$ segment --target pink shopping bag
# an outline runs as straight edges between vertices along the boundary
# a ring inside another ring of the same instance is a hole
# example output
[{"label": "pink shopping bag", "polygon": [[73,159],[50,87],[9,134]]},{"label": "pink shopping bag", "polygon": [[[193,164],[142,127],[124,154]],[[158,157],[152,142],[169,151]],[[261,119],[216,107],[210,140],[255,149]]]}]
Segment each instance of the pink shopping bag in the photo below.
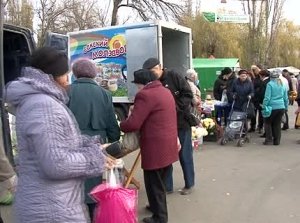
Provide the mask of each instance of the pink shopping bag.
[{"label": "pink shopping bag", "polygon": [[120,185],[115,184],[113,171],[111,174],[110,179],[108,183],[101,184],[95,187],[89,194],[98,202],[95,215],[95,219],[94,223],[137,223],[137,200],[138,194],[136,189],[130,189],[124,188]]}]

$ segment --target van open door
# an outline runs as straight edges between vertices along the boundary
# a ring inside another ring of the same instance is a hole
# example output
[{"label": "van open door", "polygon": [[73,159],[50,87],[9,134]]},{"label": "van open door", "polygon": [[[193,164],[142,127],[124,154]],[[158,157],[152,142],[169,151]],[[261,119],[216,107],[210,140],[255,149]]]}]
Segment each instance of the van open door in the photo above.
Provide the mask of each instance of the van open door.
[{"label": "van open door", "polygon": [[64,52],[67,56],[68,54],[68,36],[66,35],[56,33],[48,32],[47,31],[45,42],[45,46],[48,46],[53,47],[62,52]]},{"label": "van open door", "polygon": [[15,144],[15,138],[12,133],[13,126],[11,121],[13,118],[13,116],[9,114],[5,106],[5,95],[3,95],[4,89],[6,84],[10,81],[14,80],[20,76],[22,67],[27,66],[29,61],[30,54],[35,48],[35,43],[33,38],[32,31],[26,28],[16,26],[7,24],[1,24],[0,27],[0,81],[1,90],[0,88],[0,108],[1,124],[0,133],[1,141],[5,150],[7,156],[12,164],[14,160],[13,157],[13,144]]}]

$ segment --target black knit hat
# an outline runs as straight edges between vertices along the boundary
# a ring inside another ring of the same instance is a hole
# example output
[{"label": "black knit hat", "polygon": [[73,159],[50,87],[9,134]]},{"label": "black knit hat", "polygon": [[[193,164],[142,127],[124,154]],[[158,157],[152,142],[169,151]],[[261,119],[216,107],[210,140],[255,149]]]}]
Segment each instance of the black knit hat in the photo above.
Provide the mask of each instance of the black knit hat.
[{"label": "black knit hat", "polygon": [[59,76],[63,75],[68,72],[69,68],[68,63],[68,59],[65,53],[62,52],[52,47],[42,47],[33,52],[33,53],[30,59],[30,66],[42,70],[44,73],[53,75],[54,76]]},{"label": "black knit hat", "polygon": [[221,75],[226,75],[232,73],[232,69],[228,67],[226,67],[221,71]]},{"label": "black knit hat", "polygon": [[161,64],[160,63],[160,61],[156,58],[149,58],[144,62],[143,67],[143,69],[151,69],[157,65]]},{"label": "black knit hat", "polygon": [[134,72],[134,80],[131,82],[137,84],[141,84],[146,85],[148,83],[157,79],[155,75],[150,71],[146,69],[141,69]]}]

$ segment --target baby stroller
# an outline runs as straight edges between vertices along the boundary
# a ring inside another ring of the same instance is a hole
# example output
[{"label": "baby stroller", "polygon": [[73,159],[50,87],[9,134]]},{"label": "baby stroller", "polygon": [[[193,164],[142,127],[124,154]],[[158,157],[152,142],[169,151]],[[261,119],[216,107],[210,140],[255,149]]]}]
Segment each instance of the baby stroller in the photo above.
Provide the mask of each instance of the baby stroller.
[{"label": "baby stroller", "polygon": [[250,99],[248,99],[247,104],[245,107],[246,111],[234,111],[233,107],[234,109],[235,100],[233,101],[229,117],[227,121],[227,124],[225,128],[224,134],[220,141],[221,146],[222,145],[226,145],[228,141],[238,140],[237,141],[237,145],[238,147],[242,147],[245,143],[250,141],[247,130],[246,126],[247,124],[247,110],[249,106],[250,102]]}]

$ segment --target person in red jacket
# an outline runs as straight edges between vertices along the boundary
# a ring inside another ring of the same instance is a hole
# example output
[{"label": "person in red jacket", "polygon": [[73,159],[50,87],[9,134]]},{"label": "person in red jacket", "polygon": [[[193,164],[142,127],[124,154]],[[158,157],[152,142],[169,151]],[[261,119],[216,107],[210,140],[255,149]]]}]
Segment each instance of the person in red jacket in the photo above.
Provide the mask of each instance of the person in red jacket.
[{"label": "person in red jacket", "polygon": [[177,133],[177,122],[175,101],[170,91],[166,89],[151,71],[142,69],[134,72],[134,82],[139,90],[135,97],[134,106],[129,116],[125,121],[121,122],[120,127],[123,132],[129,132],[140,131],[141,164],[144,174],[144,181],[150,208],[153,214],[152,217],[143,218],[143,222],[148,223],[164,223],[168,222],[168,218],[166,198],[166,192],[164,184],[166,175],[170,170],[172,164],[178,160]]}]

